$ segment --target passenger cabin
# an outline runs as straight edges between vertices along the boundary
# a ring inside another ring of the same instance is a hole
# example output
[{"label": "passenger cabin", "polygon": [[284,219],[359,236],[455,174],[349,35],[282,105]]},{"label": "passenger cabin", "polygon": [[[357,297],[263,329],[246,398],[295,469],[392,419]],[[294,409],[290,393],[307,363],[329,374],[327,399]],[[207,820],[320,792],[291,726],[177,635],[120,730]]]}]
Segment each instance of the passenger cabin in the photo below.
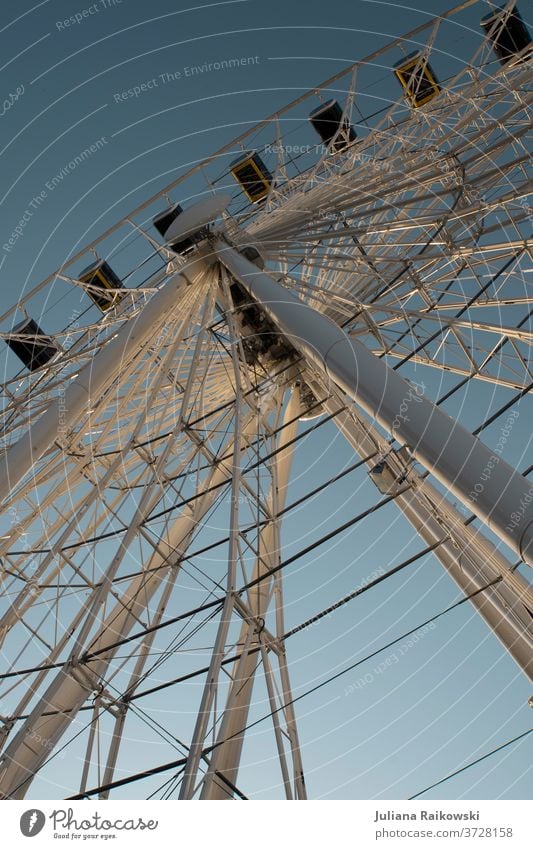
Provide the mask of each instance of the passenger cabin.
[{"label": "passenger cabin", "polygon": [[181,205],[176,203],[166,209],[155,217],[152,223],[155,228],[163,238],[171,225],[179,216],[183,211]]},{"label": "passenger cabin", "polygon": [[343,110],[341,106],[336,100],[332,99],[314,109],[309,115],[309,120],[322,141],[329,149],[331,153],[338,153],[343,151],[356,140],[357,136],[347,118],[343,118]]},{"label": "passenger cabin", "polygon": [[31,372],[48,363],[56,354],[59,350],[58,345],[49,337],[45,335],[37,323],[32,318],[26,318],[10,330],[12,334],[22,338],[15,339],[11,338],[6,339],[7,344]]},{"label": "passenger cabin", "polygon": [[105,260],[99,260],[86,268],[80,275],[78,279],[83,283],[87,284],[99,291],[92,290],[87,289],[87,293],[100,310],[104,312],[117,305],[123,297],[123,295],[112,290],[118,290],[123,288],[121,280]]},{"label": "passenger cabin", "polygon": [[506,65],[519,55],[519,61],[524,61],[531,53],[532,41],[528,30],[517,8],[513,8],[508,14],[501,8],[492,12],[481,20],[481,25],[502,65]]},{"label": "passenger cabin", "polygon": [[183,209],[180,204],[176,203],[157,215],[153,220],[153,225],[165,241],[167,247],[175,253],[183,255],[189,252],[195,246],[195,240],[192,238],[179,239],[168,242],[166,235],[170,227],[177,218],[183,213]]},{"label": "passenger cabin", "polygon": [[402,85],[406,98],[412,107],[418,108],[428,103],[441,92],[441,88],[431,67],[421,52],[415,52],[395,64],[393,69],[395,75]]},{"label": "passenger cabin", "polygon": [[265,199],[269,192],[272,184],[273,179],[271,174],[263,162],[259,155],[256,153],[246,153],[231,162],[230,167],[230,171],[235,180],[237,181],[251,202],[256,203]]}]

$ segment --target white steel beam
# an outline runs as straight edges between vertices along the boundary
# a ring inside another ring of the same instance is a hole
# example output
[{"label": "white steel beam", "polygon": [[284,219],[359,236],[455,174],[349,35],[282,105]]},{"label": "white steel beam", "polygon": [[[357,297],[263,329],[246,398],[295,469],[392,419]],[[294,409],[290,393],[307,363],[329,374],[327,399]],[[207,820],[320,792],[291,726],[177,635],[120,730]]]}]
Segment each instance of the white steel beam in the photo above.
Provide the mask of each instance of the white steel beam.
[{"label": "white steel beam", "polygon": [[390,432],[464,504],[484,522],[529,565],[533,565],[533,488],[525,478],[430,400],[418,394],[414,387],[370,352],[357,339],[349,338],[339,325],[309,306],[220,238],[215,245],[218,257],[230,272],[261,305],[280,332],[285,335],[304,358],[325,374],[376,421]]},{"label": "white steel beam", "polygon": [[223,660],[234,607],[239,557],[238,539],[239,535],[239,505],[242,457],[239,450],[242,440],[242,412],[243,402],[240,379],[239,366],[236,348],[232,345],[232,356],[236,391],[234,422],[230,519],[229,536],[228,567],[226,581],[226,594],[209,667],[182,781],[179,799],[193,799],[196,784],[198,769],[203,753],[203,748],[211,711],[215,699],[218,686],[218,678]]},{"label": "white steel beam", "polygon": [[[465,524],[465,519],[429,481],[412,472],[406,480],[411,485],[395,497],[394,501],[421,538],[430,546],[442,541],[432,552],[462,592],[467,596],[486,587],[488,588],[469,600],[505,648],[528,677],[533,681],[533,589],[477,528]],[[335,399],[324,401],[324,408],[330,413],[337,413],[334,420],[342,434],[359,454],[369,456],[373,450],[372,440],[379,441],[379,436],[343,412],[337,412],[341,406]],[[395,455],[390,453],[387,462],[394,463]],[[397,470],[399,477],[405,469],[400,465]],[[374,460],[368,463],[369,467],[375,464]]]},{"label": "white steel beam", "polygon": [[[210,766],[204,779],[201,798],[212,800],[227,800],[233,795],[228,792],[228,787],[219,776],[223,776],[236,786],[241,753],[244,741],[244,729],[247,725],[258,658],[257,652],[250,651],[260,645],[260,638],[255,632],[253,623],[243,622],[238,642],[238,646],[243,646],[239,660],[235,662],[232,673],[232,683],[223,714],[215,748],[212,753]],[[275,515],[284,508],[292,463],[293,448],[292,444],[297,432],[300,404],[298,392],[293,392],[286,408],[278,444],[279,451],[274,458],[275,468],[269,505]],[[276,543],[280,536],[275,531],[276,517],[260,531],[259,554],[255,562],[252,580],[260,578],[267,570],[276,566],[279,555]],[[257,621],[264,620],[271,597],[272,578],[263,581],[254,588],[248,600],[251,612]],[[284,780],[288,798],[305,798],[305,792],[298,752],[294,758],[299,764],[295,769],[295,794],[289,784],[288,777],[284,772]],[[296,739],[294,748],[299,749]]]},{"label": "white steel beam", "polygon": [[206,269],[205,260],[198,259],[170,278],[163,288],[157,292],[135,318],[125,323],[118,331],[116,337],[97,353],[70,384],[66,390],[27,431],[22,438],[8,449],[0,459],[0,503],[6,499],[11,491],[31,469],[34,464],[63,432],[73,426],[79,417],[88,407],[92,398],[98,397],[119,373],[124,363],[128,364],[133,356],[148,342],[161,321],[175,310],[182,296],[190,285],[198,285]]},{"label": "white steel beam", "polygon": [[[87,665],[81,662],[65,665],[48,687],[0,759],[0,798],[23,798],[38,770],[47,759],[57,743],[95,686],[106,673],[117,649],[115,644],[128,634],[142,616],[158,588],[168,575],[168,568],[178,567],[189,543],[203,517],[220,494],[220,485],[228,479],[232,459],[214,466],[211,473],[202,484],[199,498],[187,506],[178,518],[142,573],[134,579],[99,628],[86,651],[99,653],[99,659]],[[250,414],[243,423],[241,449],[256,431],[256,414]],[[115,646],[106,651],[106,646]]]}]

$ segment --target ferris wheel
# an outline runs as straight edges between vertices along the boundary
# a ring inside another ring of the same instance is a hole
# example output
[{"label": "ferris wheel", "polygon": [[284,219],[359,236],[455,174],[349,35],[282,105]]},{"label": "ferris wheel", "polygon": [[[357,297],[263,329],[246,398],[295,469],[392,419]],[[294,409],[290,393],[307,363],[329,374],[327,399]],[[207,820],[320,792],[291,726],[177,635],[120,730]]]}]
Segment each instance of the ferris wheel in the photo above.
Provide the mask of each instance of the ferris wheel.
[{"label": "ferris wheel", "polygon": [[[242,769],[271,756],[278,764],[280,793],[289,800],[308,797],[292,680],[290,640],[427,554],[436,559],[525,674],[533,679],[533,590],[524,576],[533,564],[533,489],[526,460],[516,469],[483,440],[483,430],[531,392],[531,224],[530,190],[531,38],[515,2],[481,15],[479,30],[464,42],[469,54],[453,60],[445,49],[449,23],[480,3],[470,0],[383,46],[246,131],[125,217],[4,312],[0,328],[8,357],[2,389],[2,419],[0,559],[3,585],[0,638],[10,668],[0,677],[0,796],[12,800],[31,794],[33,779],[53,777],[59,757],[69,756],[72,798],[107,797],[131,782],[157,776],[160,798],[247,799]],[[313,498],[328,504],[330,479],[290,501],[289,493],[295,457],[305,435],[333,425],[354,452],[349,473],[370,488],[373,501],[330,537],[368,520],[379,538],[382,507],[393,505],[409,524],[419,547],[303,622],[287,624],[285,579],[292,562],[323,542],[321,537],[288,557],[283,548],[284,525]],[[446,400],[479,384],[493,387],[492,416],[474,429],[445,412]],[[162,736],[170,756],[154,767],[137,758],[131,723],[143,723]],[[183,727],[169,726],[143,707],[156,697],[179,707]],[[380,79],[379,105],[360,96]],[[258,743],[252,729],[268,727]]]}]

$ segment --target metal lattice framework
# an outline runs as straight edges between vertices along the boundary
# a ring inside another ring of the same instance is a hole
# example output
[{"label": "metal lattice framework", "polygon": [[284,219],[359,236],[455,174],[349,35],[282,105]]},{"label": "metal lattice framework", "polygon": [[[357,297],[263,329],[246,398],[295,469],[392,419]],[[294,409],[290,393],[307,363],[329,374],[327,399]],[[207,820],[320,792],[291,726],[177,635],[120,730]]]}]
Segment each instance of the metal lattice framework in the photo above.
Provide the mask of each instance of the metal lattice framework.
[{"label": "metal lattice framework", "polygon": [[[119,782],[116,767],[129,751],[119,774],[144,775],[127,742],[132,717],[158,732],[175,754],[166,796],[217,798],[243,797],[238,773],[258,701],[271,716],[272,750],[279,759],[281,786],[287,798],[305,798],[306,793],[287,658],[281,532],[294,453],[308,418],[321,414],[335,423],[356,453],[361,475],[385,471],[389,488],[375,489],[375,507],[392,500],[526,673],[532,676],[532,591],[504,546],[478,522],[475,501],[462,513],[439,484],[450,479],[406,438],[337,377],[337,372],[313,358],[276,312],[252,287],[273,282],[273,301],[286,297],[326,318],[394,375],[447,373],[456,390],[482,382],[494,385],[495,409],[533,387],[531,360],[531,211],[527,199],[531,181],[527,136],[531,121],[531,60],[500,65],[487,38],[469,32],[468,55],[452,61],[446,47],[450,22],[476,3],[468,2],[376,52],[284,108],[189,171],[62,266],[2,316],[2,336],[13,339],[12,327],[23,314],[37,315],[59,353],[35,371],[17,371],[2,384],[3,510],[0,539],[3,587],[0,627],[3,655],[10,663],[0,691],[3,720],[0,791],[6,799],[24,797],[37,773],[50,781],[58,752],[74,750],[79,782],[70,793],[106,797]],[[155,237],[150,222],[164,198],[197,200],[229,189],[234,197],[192,253],[182,257]],[[408,106],[391,74],[375,110],[364,93],[413,41],[426,61],[447,67],[440,95],[419,109]],[[331,95],[344,102],[344,118],[357,129],[357,140],[333,156],[325,146],[309,145],[308,109]],[[239,150],[259,150],[274,178],[268,197],[260,204],[246,204],[228,172],[228,161]],[[96,256],[108,259],[124,281],[123,299],[103,315],[90,302],[80,269]],[[143,710],[144,697],[167,687],[174,703],[182,706],[184,728],[166,727]],[[199,635],[209,649],[207,664],[184,652]],[[241,301],[250,293],[260,316],[255,330]],[[516,549],[531,563],[523,521]],[[213,550],[209,571],[199,567],[195,556]]]}]

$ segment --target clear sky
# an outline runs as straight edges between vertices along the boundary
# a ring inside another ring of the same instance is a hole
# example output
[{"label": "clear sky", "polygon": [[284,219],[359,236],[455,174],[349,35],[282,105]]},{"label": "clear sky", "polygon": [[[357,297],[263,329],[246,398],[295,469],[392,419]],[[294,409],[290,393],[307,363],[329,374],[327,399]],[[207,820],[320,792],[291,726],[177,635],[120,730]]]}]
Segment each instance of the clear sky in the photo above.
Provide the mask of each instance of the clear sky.
[{"label": "clear sky", "polygon": [[[247,123],[256,121],[374,48],[447,8],[446,0],[425,0],[403,5],[372,0],[231,0],[203,4],[190,0],[54,0],[3,0],[0,15],[3,113],[0,118],[0,244],[6,238],[36,195],[46,193],[13,251],[0,253],[2,305],[11,305],[26,288],[55,269],[76,249],[176,177],[178,170],[227,142]],[[373,661],[299,703],[297,713],[309,793],[314,798],[405,798],[531,726],[530,685],[469,606],[464,605],[422,635],[384,670]],[[452,603],[460,594],[430,557],[298,636],[288,646],[296,695]],[[380,514],[383,531],[376,540],[373,526],[359,525],[340,542],[317,550],[285,576],[289,627],[343,596],[379,567],[387,568],[422,547],[391,505]],[[531,793],[531,743],[526,740],[431,792],[430,798],[528,798]],[[375,491],[363,475],[355,483],[350,475],[331,490],[331,511],[317,499],[293,519],[285,532],[288,554],[356,514],[375,499]],[[309,437],[295,459],[294,498],[354,460],[352,453],[330,426]],[[483,421],[491,390],[483,386],[468,398],[455,398],[453,404],[473,427]],[[243,771],[241,783],[265,799],[271,795],[269,770]],[[152,704],[159,718],[180,737],[182,732],[170,702]],[[99,151],[72,172],[63,173],[70,160],[99,139]],[[209,70],[209,63],[254,56],[254,62],[228,70]],[[146,745],[146,765],[172,759],[172,753]],[[450,32],[450,56],[471,34],[463,29]],[[508,448],[508,459],[519,463],[525,430]],[[123,797],[145,796],[145,785],[127,787]],[[486,6],[480,5],[469,19],[474,33]],[[484,433],[485,440],[497,442],[501,421]],[[530,2],[519,2],[524,18],[533,18]],[[54,795],[50,787],[36,785],[35,795]],[[430,376],[426,381],[435,398],[440,390]],[[49,191],[46,183],[64,173]],[[253,744],[262,745],[259,732]]]}]

